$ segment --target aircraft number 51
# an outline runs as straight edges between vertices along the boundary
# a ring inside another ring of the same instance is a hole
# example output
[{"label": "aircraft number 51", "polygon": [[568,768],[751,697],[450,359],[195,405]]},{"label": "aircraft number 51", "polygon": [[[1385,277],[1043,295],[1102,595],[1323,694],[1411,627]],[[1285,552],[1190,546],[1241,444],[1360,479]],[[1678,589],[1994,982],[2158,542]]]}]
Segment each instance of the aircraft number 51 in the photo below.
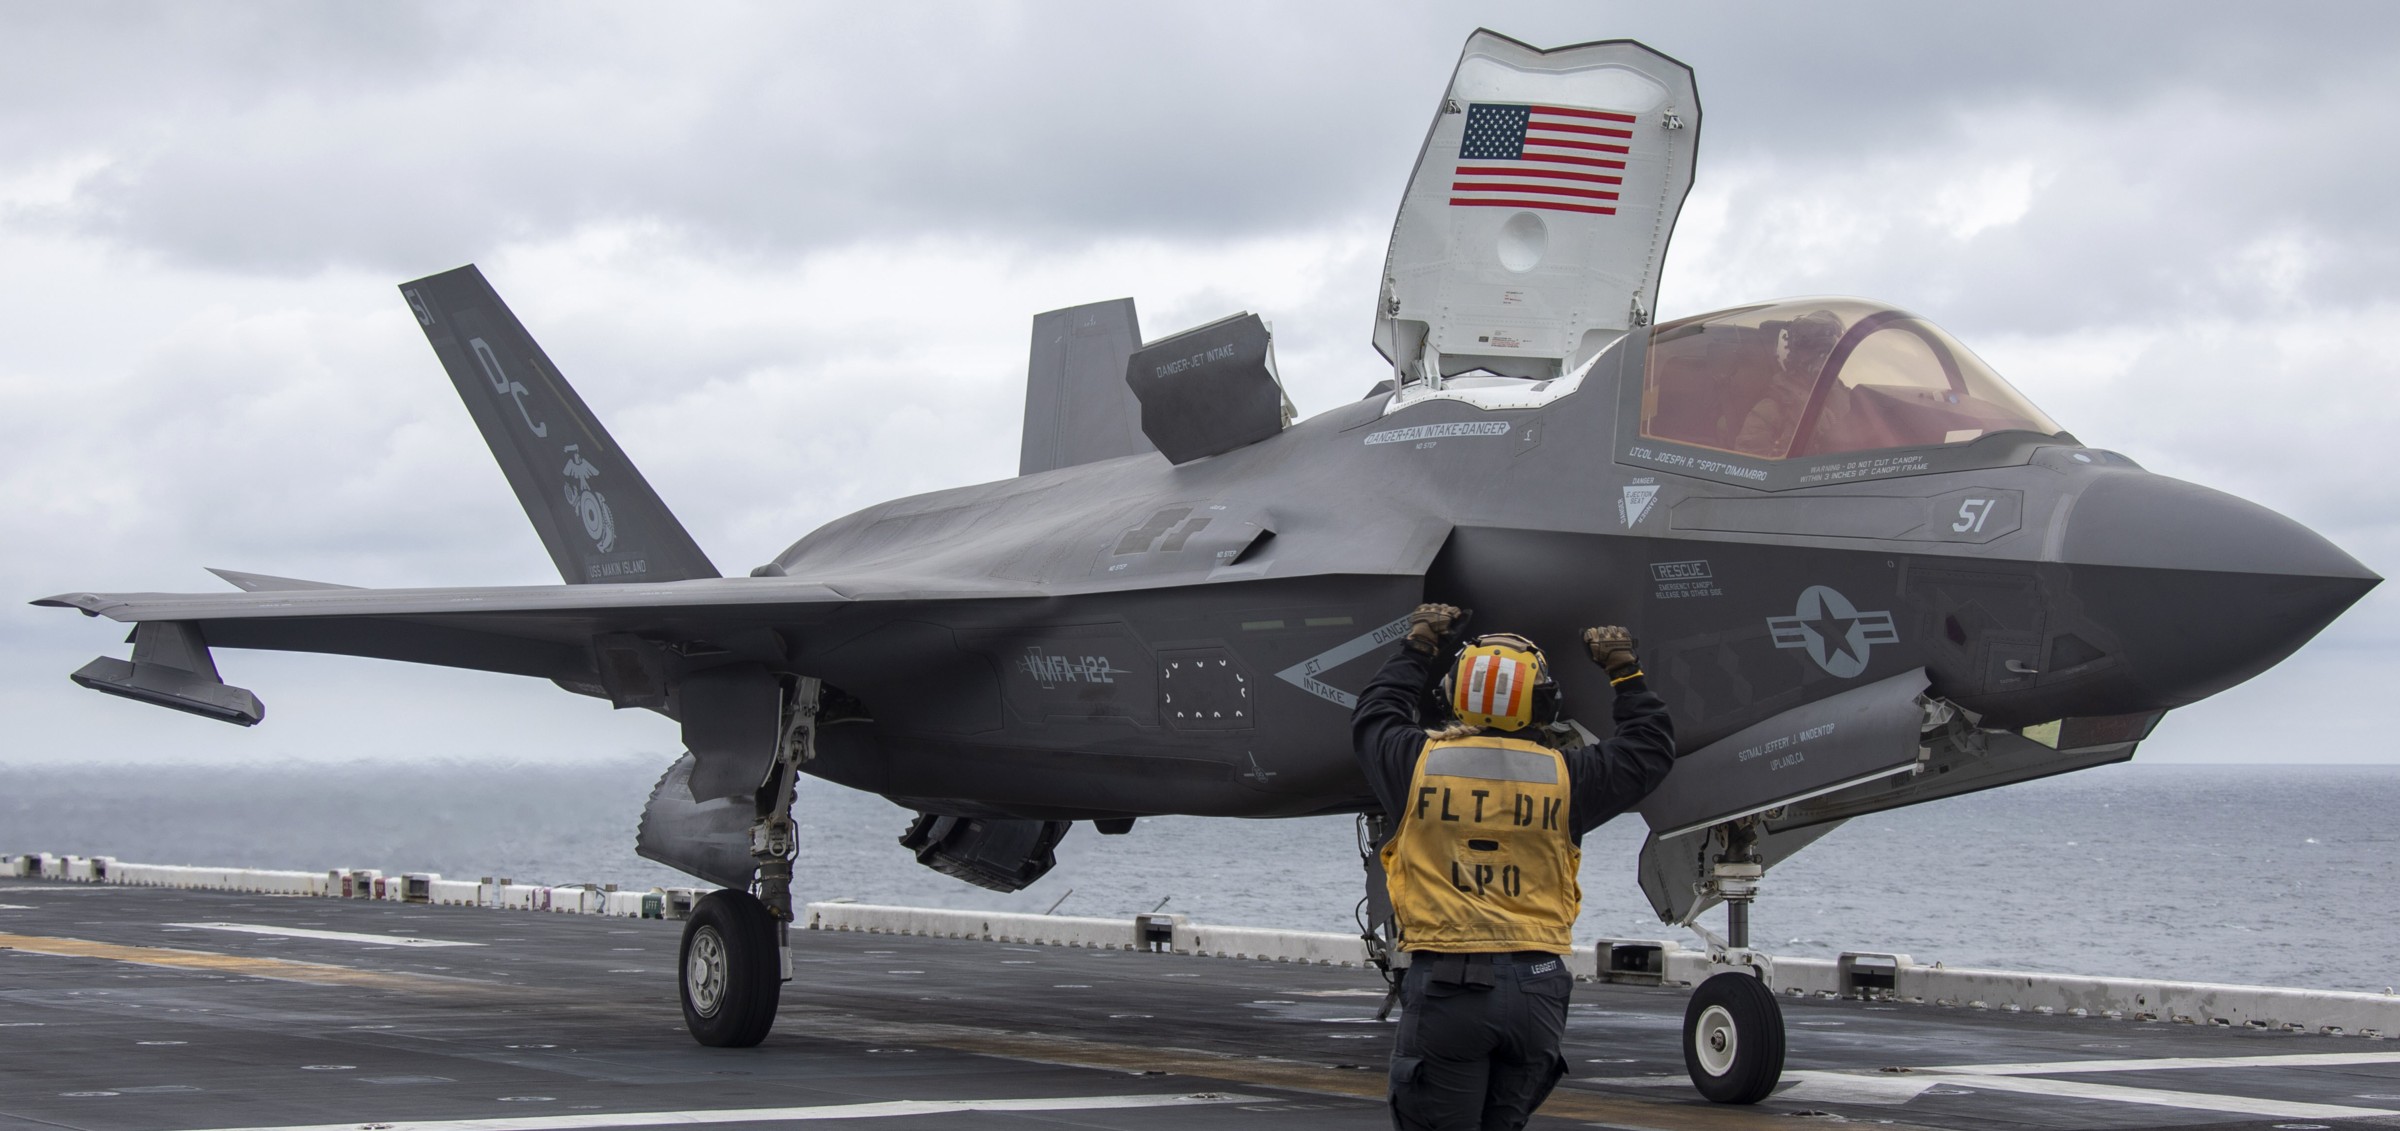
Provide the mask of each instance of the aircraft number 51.
[{"label": "aircraft number 51", "polygon": [[1993,499],[1970,498],[1962,501],[1959,511],[1960,520],[1950,525],[1953,531],[1959,533],[1981,533],[1997,501]]}]

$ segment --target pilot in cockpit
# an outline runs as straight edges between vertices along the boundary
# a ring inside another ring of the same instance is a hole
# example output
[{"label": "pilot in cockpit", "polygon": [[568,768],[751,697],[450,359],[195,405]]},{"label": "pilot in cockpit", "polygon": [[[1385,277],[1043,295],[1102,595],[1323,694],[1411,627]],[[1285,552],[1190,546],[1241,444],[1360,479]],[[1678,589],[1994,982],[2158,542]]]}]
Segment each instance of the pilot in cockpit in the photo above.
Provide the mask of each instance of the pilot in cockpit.
[{"label": "pilot in cockpit", "polygon": [[[1744,412],[1740,419],[1720,421],[1719,435],[1732,434],[1736,451],[1776,459],[1792,454],[1796,431],[1825,366],[1844,329],[1841,319],[1829,310],[1816,310],[1784,323],[1776,345],[1776,364],[1759,396],[1743,410],[1738,399],[1729,412]],[[1822,437],[1842,434],[1849,412],[1848,391],[1840,382],[1831,382],[1811,433]]]}]

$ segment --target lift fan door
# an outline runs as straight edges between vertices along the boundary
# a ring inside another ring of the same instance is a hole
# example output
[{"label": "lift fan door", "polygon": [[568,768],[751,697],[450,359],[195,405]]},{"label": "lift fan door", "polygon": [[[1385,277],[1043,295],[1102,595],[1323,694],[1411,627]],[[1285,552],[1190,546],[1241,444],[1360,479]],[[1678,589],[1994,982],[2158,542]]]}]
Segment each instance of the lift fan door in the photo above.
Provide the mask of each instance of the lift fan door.
[{"label": "lift fan door", "polygon": [[1660,840],[1831,792],[1912,767],[1919,758],[1924,716],[1923,694],[1929,685],[1924,669],[1919,668],[1786,711],[1678,759],[1667,780],[1642,803],[1639,811]]},{"label": "lift fan door", "polygon": [[1436,114],[1398,213],[1377,310],[1376,346],[1399,367],[1404,382],[1421,378],[1426,363],[1449,375],[1479,368],[1510,376],[1553,378],[1649,320],[1668,237],[1691,182],[1700,111],[1690,68],[1633,42],[1606,42],[1542,51],[1486,30],[1469,39]]},{"label": "lift fan door", "polygon": [[750,829],[755,820],[755,805],[747,798],[696,799],[690,782],[699,759],[687,751],[661,777],[643,811],[637,832],[636,851],[640,856],[726,888],[747,889],[757,867],[750,850]]}]

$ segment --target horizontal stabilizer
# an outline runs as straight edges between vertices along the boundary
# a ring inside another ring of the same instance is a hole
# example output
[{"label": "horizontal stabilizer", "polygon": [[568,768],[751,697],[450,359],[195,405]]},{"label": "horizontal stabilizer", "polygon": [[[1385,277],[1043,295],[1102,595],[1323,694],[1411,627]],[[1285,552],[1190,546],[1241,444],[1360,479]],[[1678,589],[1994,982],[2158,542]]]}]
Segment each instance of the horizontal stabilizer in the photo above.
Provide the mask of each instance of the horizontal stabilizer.
[{"label": "horizontal stabilizer", "polygon": [[263,705],[251,691],[225,684],[219,676],[198,625],[190,622],[156,621],[140,623],[133,632],[134,654],[130,661],[106,657],[97,658],[69,676],[73,682],[88,689],[244,726],[255,725],[263,719]]},{"label": "horizontal stabilizer", "polygon": [[566,582],[573,584],[688,580],[721,575],[474,265],[402,284],[402,293]]},{"label": "horizontal stabilizer", "polygon": [[1925,714],[1922,697],[1930,682],[1921,667],[1788,710],[1681,757],[1665,781],[1638,808],[1655,835],[1663,839],[1827,793],[1908,768],[1918,761]]},{"label": "horizontal stabilizer", "polygon": [[1139,424],[1139,408],[1124,379],[1128,357],[1141,343],[1134,300],[1125,298],[1040,313],[1033,317],[1019,472],[1020,476],[1155,450]]},{"label": "horizontal stabilizer", "polygon": [[353,586],[207,567],[210,573],[246,592],[285,592],[311,590],[340,590],[358,588]]}]

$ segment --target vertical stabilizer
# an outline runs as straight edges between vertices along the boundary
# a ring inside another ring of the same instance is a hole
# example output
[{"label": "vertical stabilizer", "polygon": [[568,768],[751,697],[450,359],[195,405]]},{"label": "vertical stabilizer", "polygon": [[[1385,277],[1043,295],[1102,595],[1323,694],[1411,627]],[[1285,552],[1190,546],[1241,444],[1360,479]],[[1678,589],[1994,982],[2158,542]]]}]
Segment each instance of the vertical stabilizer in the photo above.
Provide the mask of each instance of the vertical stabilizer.
[{"label": "vertical stabilizer", "polygon": [[612,583],[683,580],[721,575],[475,267],[470,265],[401,285],[403,294],[561,574],[568,583]]},{"label": "vertical stabilizer", "polygon": [[1126,380],[1126,361],[1141,344],[1134,301],[1130,297],[1035,314],[1033,319],[1019,475],[1155,450],[1140,426],[1140,407]]}]

